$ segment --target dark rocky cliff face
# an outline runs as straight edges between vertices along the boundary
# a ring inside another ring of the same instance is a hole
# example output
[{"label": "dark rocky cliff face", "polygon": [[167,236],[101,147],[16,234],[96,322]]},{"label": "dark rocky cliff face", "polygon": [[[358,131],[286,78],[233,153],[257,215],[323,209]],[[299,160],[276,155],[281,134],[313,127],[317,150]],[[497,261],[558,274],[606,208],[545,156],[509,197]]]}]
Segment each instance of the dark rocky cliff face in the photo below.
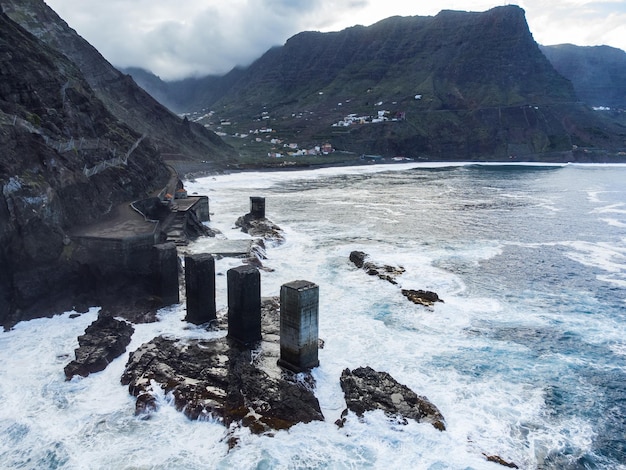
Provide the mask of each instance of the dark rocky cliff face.
[{"label": "dark rocky cliff face", "polygon": [[60,52],[76,64],[97,96],[109,112],[141,134],[147,134],[164,154],[180,155],[185,158],[212,162],[212,170],[224,168],[236,156],[236,152],[216,135],[202,126],[191,123],[184,125],[182,120],[159,103],[135,83],[130,76],[122,74],[103,58],[100,53],[75,32],[52,10],[41,0],[2,0],[2,7],[7,15],[53,49]]},{"label": "dark rocky cliff face", "polygon": [[[54,311],[60,306],[67,308],[73,293],[79,294],[82,281],[79,271],[69,262],[68,233],[70,229],[100,219],[119,203],[142,197],[165,184],[170,175],[153,142],[112,115],[93,90],[78,67],[65,56],[48,47],[1,13],[0,26],[0,267],[0,324],[9,324],[18,320]],[[93,168],[102,161],[114,162],[116,166],[101,169],[88,176],[85,170]]]}]

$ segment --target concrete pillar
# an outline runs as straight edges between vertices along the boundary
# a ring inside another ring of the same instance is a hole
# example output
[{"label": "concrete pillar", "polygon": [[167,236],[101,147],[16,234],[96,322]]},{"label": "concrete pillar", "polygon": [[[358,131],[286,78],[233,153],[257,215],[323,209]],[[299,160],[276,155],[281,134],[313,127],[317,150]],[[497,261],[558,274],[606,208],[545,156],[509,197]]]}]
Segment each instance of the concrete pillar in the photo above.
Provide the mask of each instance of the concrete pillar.
[{"label": "concrete pillar", "polygon": [[280,294],[280,358],[278,362],[280,366],[295,372],[301,372],[319,366],[318,353],[319,296],[319,287],[314,283],[302,280],[282,284]]},{"label": "concrete pillar", "polygon": [[244,344],[249,344],[261,340],[261,304],[260,273],[256,267],[248,265],[244,265],[228,270],[227,275],[228,305],[228,337],[236,340]]},{"label": "concrete pillar", "polygon": [[170,305],[179,303],[178,258],[176,246],[172,241],[168,243],[158,244],[153,246],[153,262],[155,283],[154,294],[162,299],[163,305]]},{"label": "concrete pillar", "polygon": [[265,218],[265,197],[250,197],[251,206],[250,211],[253,217],[257,219],[261,218]]},{"label": "concrete pillar", "polygon": [[208,196],[198,196],[199,199],[197,203],[196,214],[201,222],[205,222],[210,221],[209,200]]},{"label": "concrete pillar", "polygon": [[216,319],[215,286],[215,260],[213,256],[209,254],[197,254],[185,256],[185,282],[187,313],[185,319],[187,321],[199,325]]}]

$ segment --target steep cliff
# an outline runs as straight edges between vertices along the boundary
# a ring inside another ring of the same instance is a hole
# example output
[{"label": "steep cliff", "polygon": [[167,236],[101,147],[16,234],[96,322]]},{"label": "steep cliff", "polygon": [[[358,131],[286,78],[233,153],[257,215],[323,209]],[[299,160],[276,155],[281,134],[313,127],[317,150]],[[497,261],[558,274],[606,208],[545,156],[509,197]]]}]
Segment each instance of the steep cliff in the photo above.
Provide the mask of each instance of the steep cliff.
[{"label": "steep cliff", "polygon": [[108,111],[76,65],[65,56],[44,44],[11,20],[4,12],[0,14],[0,267],[0,324],[9,324],[17,320],[55,311],[58,306],[71,307],[71,302],[79,298],[83,279],[75,266],[68,262],[69,229],[101,219],[121,202],[144,196],[168,182],[169,174],[153,142],[124,123]]},{"label": "steep cliff", "polygon": [[216,135],[202,126],[192,123],[185,123],[177,116],[163,106],[137,85],[131,77],[120,72],[104,59],[99,52],[73,30],[51,9],[41,0],[2,0],[2,7],[7,15],[50,47],[62,53],[76,64],[99,99],[112,114],[140,133],[150,137],[163,154],[211,162],[213,171],[226,167],[230,160],[236,158],[236,152]]},{"label": "steep cliff", "polygon": [[543,52],[558,72],[571,81],[579,98],[588,104],[597,107],[626,108],[626,52],[609,46],[601,46],[585,47],[568,44],[541,46]]}]

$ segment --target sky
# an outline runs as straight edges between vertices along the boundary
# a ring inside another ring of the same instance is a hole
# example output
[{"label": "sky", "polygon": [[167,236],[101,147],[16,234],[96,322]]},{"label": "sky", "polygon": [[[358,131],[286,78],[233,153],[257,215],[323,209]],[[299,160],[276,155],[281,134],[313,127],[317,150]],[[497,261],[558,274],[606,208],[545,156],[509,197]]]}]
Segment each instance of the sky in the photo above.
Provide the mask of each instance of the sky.
[{"label": "sky", "polygon": [[[44,0],[53,10],[116,67],[136,66],[149,70],[165,80],[176,80],[192,76],[223,75],[236,66],[247,66],[273,46],[283,45],[291,36],[303,31],[338,31],[358,24],[367,26],[391,16],[435,16],[440,10],[483,11],[509,2],[480,0],[109,0]],[[531,33],[538,44],[547,45],[569,43],[582,46],[607,45],[626,50],[626,0],[520,0],[512,3],[524,8]]]}]

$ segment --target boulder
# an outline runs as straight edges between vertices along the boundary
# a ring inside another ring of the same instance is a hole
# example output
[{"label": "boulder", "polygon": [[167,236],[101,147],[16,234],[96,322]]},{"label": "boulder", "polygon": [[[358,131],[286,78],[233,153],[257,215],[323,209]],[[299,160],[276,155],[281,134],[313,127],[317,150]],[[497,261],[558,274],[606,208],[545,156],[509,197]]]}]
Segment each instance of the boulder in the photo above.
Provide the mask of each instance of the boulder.
[{"label": "boulder", "polygon": [[76,374],[85,377],[92,373],[103,371],[111,361],[125,352],[127,346],[130,342],[134,329],[132,325],[122,320],[118,320],[107,314],[100,313],[98,317],[86,330],[84,334],[78,337],[79,346],[75,351],[75,359],[64,368],[66,380],[71,380]]},{"label": "boulder", "polygon": [[340,380],[341,387],[344,393],[347,407],[337,424],[342,427],[349,409],[361,418],[365,412],[379,409],[391,417],[406,419],[413,419],[418,422],[424,422],[432,424],[436,429],[442,431],[446,430],[444,419],[438,408],[425,397],[419,396],[405,385],[398,383],[389,373],[376,371],[369,367],[361,367],[351,371],[347,368],[343,371]]},{"label": "boulder", "polygon": [[[129,392],[137,397],[136,414],[146,413],[157,408],[154,386],[160,387],[164,392],[173,396],[175,407],[191,419],[199,419],[211,416],[219,419],[227,426],[233,423],[248,427],[253,432],[258,434],[280,429],[286,429],[298,423],[324,420],[318,401],[313,393],[314,381],[309,373],[295,374],[280,369],[276,364],[279,352],[278,302],[275,297],[262,302],[263,339],[251,349],[226,338],[207,340],[183,340],[160,337],[155,338],[131,353],[121,380],[122,384],[129,386]],[[216,327],[221,329],[226,323],[224,312],[219,312]]]}]

